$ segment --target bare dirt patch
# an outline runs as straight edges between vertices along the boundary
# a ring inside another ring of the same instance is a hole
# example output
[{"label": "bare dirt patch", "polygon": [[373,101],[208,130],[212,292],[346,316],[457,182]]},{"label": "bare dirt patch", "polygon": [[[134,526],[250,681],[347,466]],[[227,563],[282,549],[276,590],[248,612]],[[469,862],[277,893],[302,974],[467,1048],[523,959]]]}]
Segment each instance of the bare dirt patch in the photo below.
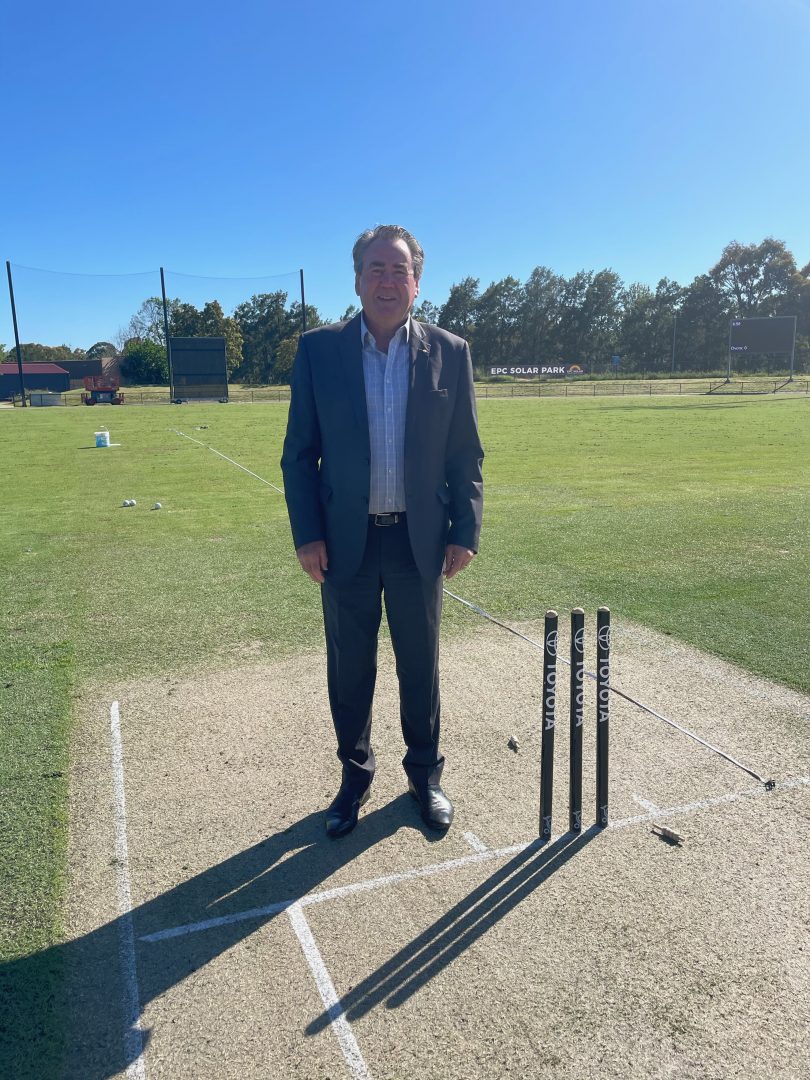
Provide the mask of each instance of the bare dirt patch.
[{"label": "bare dirt patch", "polygon": [[[541,653],[486,624],[443,650],[443,724],[447,790],[457,804],[457,822],[443,840],[427,833],[404,790],[395,677],[388,647],[382,648],[374,726],[379,773],[357,829],[340,843],[326,841],[321,814],[339,782],[321,653],[258,665],[247,655],[237,668],[95,688],[84,699],[74,752],[70,959],[76,1008],[72,1065],[85,1080],[122,1074],[127,1064],[119,971],[120,927],[109,728],[110,703],[120,702],[135,947],[149,1077],[417,1077],[795,1077],[805,1072],[809,977],[810,876],[806,856],[810,819],[810,700],[648,630],[616,625],[612,682],[778,782],[771,794],[740,770],[622,700],[612,698],[611,817],[617,828],[567,838],[567,680],[560,672],[554,843],[503,853],[537,836]],[[303,909],[363,1057],[364,1075],[341,1048],[284,907],[291,900],[345,887],[343,893]],[[585,819],[593,820],[594,705],[591,683],[586,688]],[[650,830],[657,819],[684,835],[684,846],[673,848]],[[166,939],[161,932],[203,922],[209,927]],[[534,622],[519,629],[539,641],[543,628]],[[425,867],[460,860],[425,875]]]}]

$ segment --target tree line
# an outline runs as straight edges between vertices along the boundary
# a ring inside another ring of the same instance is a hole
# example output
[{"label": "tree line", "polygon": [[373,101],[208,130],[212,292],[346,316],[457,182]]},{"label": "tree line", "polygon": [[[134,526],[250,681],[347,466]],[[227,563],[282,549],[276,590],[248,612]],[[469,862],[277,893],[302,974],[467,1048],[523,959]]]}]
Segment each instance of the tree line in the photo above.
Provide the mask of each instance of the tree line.
[{"label": "tree line", "polygon": [[[492,366],[533,366],[578,362],[596,373],[611,370],[611,357],[619,356],[621,373],[708,372],[726,369],[730,317],[797,315],[796,370],[810,370],[810,262],[801,269],[783,242],[770,237],[757,244],[729,243],[716,264],[685,287],[665,277],[654,288],[638,283],[626,285],[614,270],[580,271],[567,278],[542,265],[535,268],[524,283],[511,275],[480,289],[480,278],[466,277],[452,285],[446,301],[440,307],[425,299],[414,308],[415,317],[458,334],[470,342],[478,375],[486,374]],[[302,324],[301,304],[279,291],[251,296],[226,316],[219,301],[211,300],[200,309],[176,298],[167,301],[170,336],[216,336],[225,338],[228,375],[232,381],[257,384],[288,382]],[[133,383],[167,383],[168,379],[163,306],[160,297],[147,298],[120,333],[118,346],[100,341],[86,350],[30,344],[23,347],[26,361],[82,359],[119,352],[124,376]],[[787,367],[787,357],[750,357],[748,363],[758,369]],[[306,320],[309,330],[327,322],[314,306],[306,305]],[[350,318],[357,310],[352,304],[341,317]],[[740,358],[735,356],[734,369],[740,371]]]}]

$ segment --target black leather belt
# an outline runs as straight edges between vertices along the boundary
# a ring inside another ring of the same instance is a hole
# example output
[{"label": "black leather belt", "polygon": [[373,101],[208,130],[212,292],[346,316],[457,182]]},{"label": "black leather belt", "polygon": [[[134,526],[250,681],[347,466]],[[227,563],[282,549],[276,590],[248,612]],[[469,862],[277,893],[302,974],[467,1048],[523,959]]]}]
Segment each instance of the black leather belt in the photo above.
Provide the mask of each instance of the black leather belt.
[{"label": "black leather belt", "polygon": [[405,512],[391,512],[387,513],[373,514],[369,515],[370,523],[376,526],[385,527],[394,525],[405,519]]}]

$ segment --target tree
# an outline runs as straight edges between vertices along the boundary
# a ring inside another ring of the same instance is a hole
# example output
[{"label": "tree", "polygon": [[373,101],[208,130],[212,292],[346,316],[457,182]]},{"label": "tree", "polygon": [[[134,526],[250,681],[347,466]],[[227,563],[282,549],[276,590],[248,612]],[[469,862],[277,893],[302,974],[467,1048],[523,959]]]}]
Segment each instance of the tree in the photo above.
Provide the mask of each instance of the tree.
[{"label": "tree", "polygon": [[428,300],[424,300],[419,304],[414,306],[412,313],[413,317],[418,321],[433,325],[437,325],[441,313],[438,307]]},{"label": "tree", "polygon": [[634,284],[623,290],[621,301],[622,316],[617,351],[622,355],[623,370],[633,372],[658,371],[668,370],[672,360],[672,341],[674,322],[678,312],[678,306],[686,291],[675,282],[663,277],[658,283],[655,292],[644,284]]},{"label": "tree", "polygon": [[475,311],[475,358],[477,366],[486,368],[493,364],[502,365],[518,361],[519,321],[523,298],[522,286],[516,278],[508,277],[490,285],[479,298]]},{"label": "tree", "polygon": [[272,381],[276,350],[280,342],[289,336],[288,314],[285,308],[288,293],[280,290],[274,293],[256,294],[235,308],[233,315],[239,326],[243,336],[243,362],[238,373],[246,382],[265,383]]},{"label": "tree", "polygon": [[609,269],[603,269],[593,275],[586,289],[581,316],[581,324],[583,333],[581,358],[589,361],[594,369],[607,366],[609,356],[616,352],[621,318],[620,299],[623,287],[619,275]]},{"label": "tree", "polygon": [[[132,317],[127,325],[119,330],[117,337],[119,344],[123,350],[127,341],[135,339],[152,341],[165,347],[165,335],[163,303],[161,297],[150,297],[143,301],[138,311]],[[181,301],[170,298],[167,302],[167,311],[171,326],[171,320],[176,309],[181,306]]]},{"label": "tree", "polygon": [[[68,345],[52,346],[32,342],[21,344],[24,363],[48,363],[59,364],[65,361],[85,360],[86,355],[85,351],[79,348],[71,350]],[[11,346],[6,354],[6,362],[16,362],[16,346]]]},{"label": "tree", "polygon": [[125,343],[121,365],[122,375],[132,384],[159,384],[164,385],[170,382],[165,348],[154,341],[131,339]]},{"label": "tree", "polygon": [[106,341],[100,341],[95,343],[87,350],[85,359],[89,360],[104,359],[102,358],[115,356],[118,350],[114,344]]},{"label": "tree", "polygon": [[536,267],[523,288],[523,299],[520,316],[519,339],[519,352],[521,360],[528,364],[549,364],[560,358],[559,331],[560,309],[563,279],[545,267]]},{"label": "tree", "polygon": [[341,316],[339,321],[348,321],[358,314],[359,310],[355,304],[351,303],[344,312]]},{"label": "tree", "polygon": [[283,384],[289,384],[298,344],[298,336],[291,336],[281,341],[276,351],[276,360],[273,373],[273,382]]},{"label": "tree", "polygon": [[704,274],[695,278],[685,292],[678,316],[676,344],[676,357],[678,370],[709,371],[720,371],[725,369],[728,356],[729,300],[710,276]]},{"label": "tree", "polygon": [[559,337],[560,355],[567,363],[583,359],[587,328],[584,326],[583,316],[588,288],[593,280],[593,272],[580,271],[570,278],[563,278],[560,295]]},{"label": "tree", "polygon": [[743,317],[775,315],[780,299],[795,288],[796,262],[782,241],[767,236],[760,244],[744,245],[735,240],[726,246],[717,264],[709,271],[709,275],[715,285],[727,300],[727,308],[735,315]]},{"label": "tree", "polygon": [[475,315],[479,297],[479,278],[466,277],[458,284],[452,284],[447,301],[440,310],[438,325],[442,328],[458,335],[472,342],[474,338],[475,324]]}]

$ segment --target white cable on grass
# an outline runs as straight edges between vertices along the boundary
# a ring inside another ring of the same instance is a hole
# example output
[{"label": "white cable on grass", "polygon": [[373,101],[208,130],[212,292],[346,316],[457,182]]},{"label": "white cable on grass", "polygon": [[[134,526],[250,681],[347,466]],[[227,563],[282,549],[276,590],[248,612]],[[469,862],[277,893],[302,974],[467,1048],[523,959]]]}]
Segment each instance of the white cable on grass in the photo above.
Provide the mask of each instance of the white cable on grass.
[{"label": "white cable on grass", "polygon": [[[775,780],[767,780],[758,773],[743,764],[727,753],[714,746],[694,733],[632,697],[613,685],[609,684],[608,690],[687,736],[720,756],[765,785],[767,791],[775,787]],[[479,606],[456,595],[445,588],[444,592],[476,613],[525,641],[542,652],[543,645],[525,635],[490,615]],[[597,675],[587,670],[583,673],[593,680],[597,681]],[[559,654],[558,659],[570,667],[570,661]]]},{"label": "white cable on grass", "polygon": [[283,490],[242,465],[226,455],[200,440],[196,439],[177,429],[169,429],[181,436],[208,449],[215,454],[281,494],[285,494]]}]

